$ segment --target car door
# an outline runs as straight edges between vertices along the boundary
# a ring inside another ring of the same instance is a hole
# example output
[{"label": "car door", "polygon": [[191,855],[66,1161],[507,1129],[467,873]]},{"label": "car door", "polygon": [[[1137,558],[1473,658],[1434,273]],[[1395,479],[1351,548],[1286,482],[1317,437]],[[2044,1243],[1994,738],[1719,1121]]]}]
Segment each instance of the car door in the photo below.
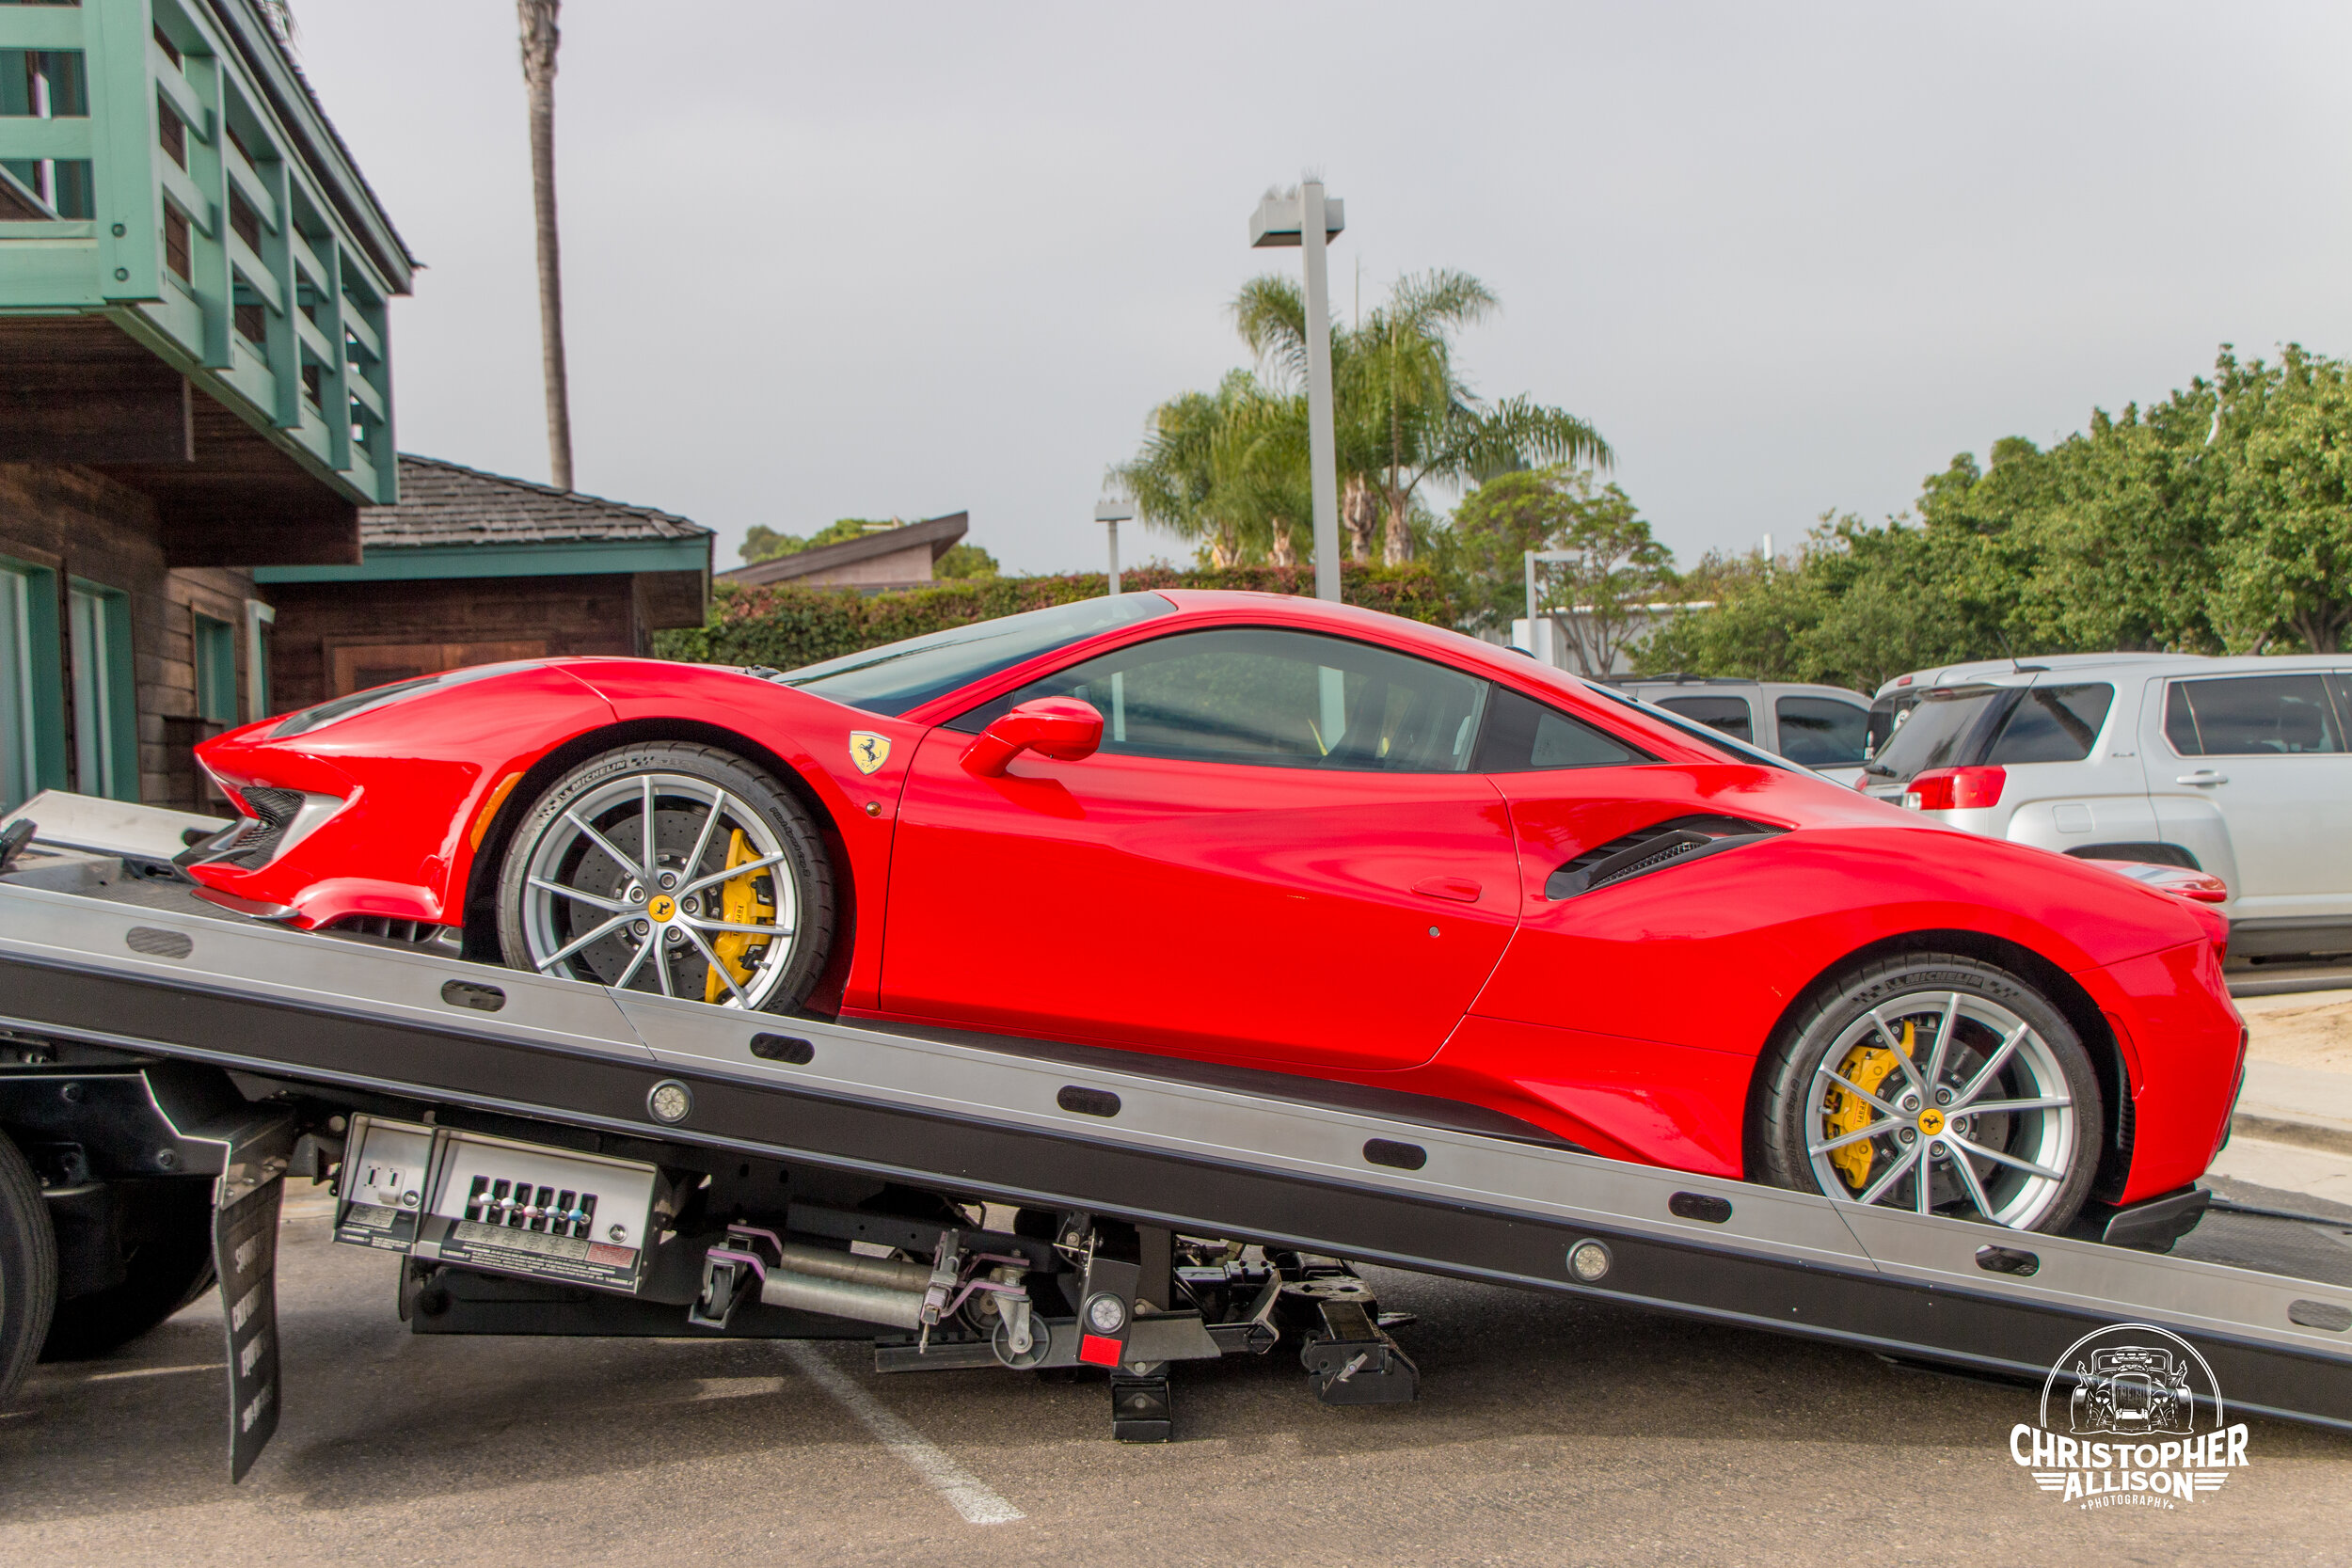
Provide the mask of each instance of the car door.
[{"label": "car door", "polygon": [[2344,677],[2308,669],[2267,673],[2182,678],[2165,681],[2160,736],[2150,748],[2149,784],[2169,840],[2185,838],[2181,827],[2205,812],[2218,813],[2234,863],[2232,914],[2239,922],[2352,916],[2352,834],[2344,829],[2345,803],[2352,800],[2352,749],[2346,746]]},{"label": "car door", "polygon": [[[903,796],[887,908],[882,994],[884,1011],[968,1026],[1283,1066],[1394,1069],[1431,1057],[1490,974],[1517,922],[1519,874],[1506,808],[1494,785],[1468,768],[1489,686],[1439,664],[1338,638],[1272,628],[1223,627],[1175,634],[1098,656],[934,729],[917,751]],[[979,729],[1010,706],[1043,696],[1077,696],[1104,716],[1101,749],[1074,763],[1025,752],[996,778],[968,772],[961,759]]]}]

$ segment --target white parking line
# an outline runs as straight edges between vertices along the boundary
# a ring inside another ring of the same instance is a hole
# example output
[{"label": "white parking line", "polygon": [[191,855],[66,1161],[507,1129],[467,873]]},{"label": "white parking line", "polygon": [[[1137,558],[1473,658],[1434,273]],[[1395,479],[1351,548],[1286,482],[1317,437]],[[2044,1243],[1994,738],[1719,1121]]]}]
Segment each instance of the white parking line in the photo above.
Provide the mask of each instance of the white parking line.
[{"label": "white parking line", "polygon": [[781,1348],[804,1375],[851,1413],[895,1455],[914,1469],[924,1481],[943,1496],[966,1522],[981,1526],[1016,1522],[1026,1516],[878,1401],[833,1363],[815,1342],[785,1341]]},{"label": "white parking line", "polygon": [[83,1380],[87,1383],[169,1375],[189,1372],[211,1372],[224,1370],[227,1363],[210,1363],[151,1368],[130,1369],[91,1374]]}]

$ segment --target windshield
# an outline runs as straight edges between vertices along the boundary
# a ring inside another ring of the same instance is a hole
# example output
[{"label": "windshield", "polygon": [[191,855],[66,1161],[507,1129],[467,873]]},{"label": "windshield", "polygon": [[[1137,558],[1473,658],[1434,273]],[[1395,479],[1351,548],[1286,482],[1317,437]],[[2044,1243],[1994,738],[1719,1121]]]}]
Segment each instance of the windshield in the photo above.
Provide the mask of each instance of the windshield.
[{"label": "windshield", "polygon": [[1871,777],[1905,782],[1925,769],[1963,764],[1969,760],[1963,751],[1980,720],[2009,694],[2001,689],[1985,685],[1927,690],[1907,716],[1899,716],[1889,738],[1864,770]]},{"label": "windshield", "polygon": [[1085,600],[984,621],[866,650],[782,674],[775,679],[847,705],[887,716],[897,716],[923,703],[1038,656],[1107,631],[1172,612],[1175,605],[1157,594],[1133,594]]}]

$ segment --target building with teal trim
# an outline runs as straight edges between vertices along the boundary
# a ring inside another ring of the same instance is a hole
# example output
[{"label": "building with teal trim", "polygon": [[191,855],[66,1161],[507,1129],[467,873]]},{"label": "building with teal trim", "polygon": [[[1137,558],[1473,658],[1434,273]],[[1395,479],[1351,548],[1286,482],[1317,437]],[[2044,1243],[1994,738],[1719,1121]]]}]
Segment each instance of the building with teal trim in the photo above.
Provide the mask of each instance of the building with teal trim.
[{"label": "building with teal trim", "polygon": [[286,709],[445,668],[541,656],[647,655],[654,630],[702,625],[709,598],[712,533],[682,516],[403,453],[398,460],[401,500],[360,514],[363,557],[358,563],[269,566],[253,572],[273,608],[269,665],[274,702]]},{"label": "building with teal trim", "polygon": [[251,0],[0,0],[0,809],[44,786],[194,808],[208,804],[189,749],[207,735],[273,709],[265,648],[271,612],[250,567],[359,563],[361,509],[398,501],[387,305],[408,288],[416,264],[289,54]]}]

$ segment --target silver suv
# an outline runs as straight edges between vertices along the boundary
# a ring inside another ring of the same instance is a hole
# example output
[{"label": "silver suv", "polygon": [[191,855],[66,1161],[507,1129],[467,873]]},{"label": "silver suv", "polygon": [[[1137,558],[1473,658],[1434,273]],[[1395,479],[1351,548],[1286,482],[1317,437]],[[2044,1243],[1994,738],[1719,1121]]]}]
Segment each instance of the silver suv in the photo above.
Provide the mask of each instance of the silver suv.
[{"label": "silver suv", "polygon": [[1612,676],[1605,685],[1814,769],[1839,784],[1853,784],[1868,753],[1870,702],[1858,692],[1828,686],[1675,674],[1645,677]]},{"label": "silver suv", "polygon": [[2233,958],[2352,951],[2352,655],[2221,657],[2166,655],[2104,655],[1995,661],[1912,673],[1880,688],[1872,725],[1885,737],[1866,768],[1861,788],[1968,830],[2086,858],[2150,861],[2204,870],[2229,884]]}]

